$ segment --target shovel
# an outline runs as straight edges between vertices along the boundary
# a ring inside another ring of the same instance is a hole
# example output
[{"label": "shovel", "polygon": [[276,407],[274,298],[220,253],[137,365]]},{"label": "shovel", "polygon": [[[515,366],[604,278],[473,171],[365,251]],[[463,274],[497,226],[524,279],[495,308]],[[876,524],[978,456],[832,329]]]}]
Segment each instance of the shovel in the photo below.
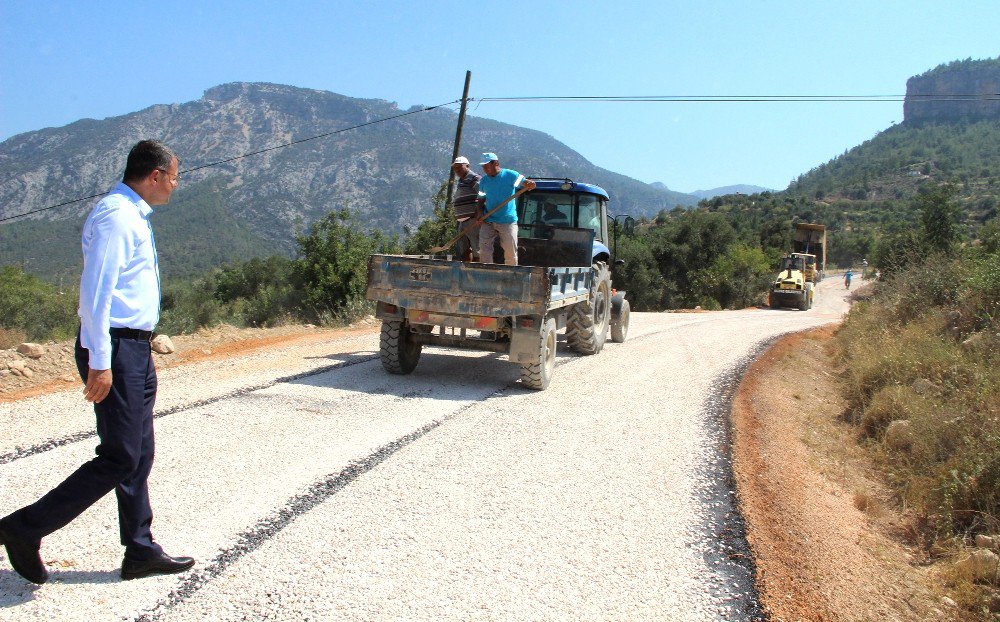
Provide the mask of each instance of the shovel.
[{"label": "shovel", "polygon": [[[499,210],[512,200],[517,198],[529,190],[525,188],[518,191],[513,195],[506,199],[490,211],[477,219],[469,229],[474,229],[482,224],[484,220]],[[432,247],[429,250],[430,253],[439,253],[450,248],[469,230],[467,229],[442,246]]]}]

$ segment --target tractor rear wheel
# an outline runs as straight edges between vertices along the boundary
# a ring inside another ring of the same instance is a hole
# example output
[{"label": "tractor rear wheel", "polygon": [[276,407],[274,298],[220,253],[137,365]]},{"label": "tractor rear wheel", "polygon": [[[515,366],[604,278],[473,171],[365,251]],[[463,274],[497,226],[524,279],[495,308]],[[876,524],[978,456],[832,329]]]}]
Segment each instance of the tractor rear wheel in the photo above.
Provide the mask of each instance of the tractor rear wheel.
[{"label": "tractor rear wheel", "polygon": [[610,273],[604,261],[593,264],[594,280],[588,301],[579,303],[572,307],[567,318],[567,340],[571,348],[583,354],[590,355],[600,353],[606,340],[610,314],[611,288]]},{"label": "tractor rear wheel", "polygon": [[409,374],[414,370],[419,360],[422,349],[422,344],[416,342],[410,329],[409,323],[404,320],[383,320],[380,337],[380,359],[386,371],[393,374]]}]

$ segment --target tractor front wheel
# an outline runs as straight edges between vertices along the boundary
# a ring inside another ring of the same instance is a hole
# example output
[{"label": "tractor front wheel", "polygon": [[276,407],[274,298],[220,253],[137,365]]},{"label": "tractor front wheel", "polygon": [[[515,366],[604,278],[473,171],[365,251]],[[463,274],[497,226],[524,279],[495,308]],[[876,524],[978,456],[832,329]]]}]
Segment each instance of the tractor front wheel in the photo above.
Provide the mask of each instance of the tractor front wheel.
[{"label": "tractor front wheel", "polygon": [[623,300],[621,308],[617,318],[612,320],[610,329],[612,340],[616,343],[623,343],[626,339],[629,330],[630,314],[630,305],[628,300]]}]

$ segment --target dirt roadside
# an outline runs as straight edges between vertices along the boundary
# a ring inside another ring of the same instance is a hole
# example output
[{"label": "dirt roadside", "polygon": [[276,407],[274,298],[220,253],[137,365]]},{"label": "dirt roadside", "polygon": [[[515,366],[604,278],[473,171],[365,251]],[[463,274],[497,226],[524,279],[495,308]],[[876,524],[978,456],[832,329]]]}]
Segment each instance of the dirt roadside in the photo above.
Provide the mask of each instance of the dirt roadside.
[{"label": "dirt roadside", "polygon": [[775,621],[958,620],[958,611],[945,605],[934,587],[937,579],[932,568],[915,564],[916,556],[899,540],[900,519],[886,489],[880,485],[870,463],[855,441],[854,430],[838,418],[845,408],[837,390],[828,346],[837,327],[827,327],[783,337],[750,367],[733,402],[734,468],[741,507],[747,523],[748,539],[756,561],[758,585],[765,609]]},{"label": "dirt roadside", "polygon": [[[155,365],[160,369],[207,360],[224,359],[262,349],[325,340],[373,329],[379,324],[370,316],[350,326],[341,328],[329,328],[310,325],[292,325],[269,328],[241,328],[225,325],[201,329],[190,335],[171,337],[175,350],[172,354],[154,354]],[[43,343],[46,352],[39,358],[30,358],[18,353],[16,349],[0,350],[0,405],[81,385],[73,354],[73,341]],[[31,371],[30,375],[15,375],[7,369],[12,361],[22,361]]]}]

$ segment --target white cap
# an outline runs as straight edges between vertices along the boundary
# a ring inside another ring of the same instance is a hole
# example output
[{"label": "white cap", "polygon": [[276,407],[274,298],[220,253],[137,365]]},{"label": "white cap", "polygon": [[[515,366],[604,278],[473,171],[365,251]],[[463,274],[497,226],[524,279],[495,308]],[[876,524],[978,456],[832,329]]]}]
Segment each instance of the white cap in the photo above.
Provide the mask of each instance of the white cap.
[{"label": "white cap", "polygon": [[463,156],[459,156],[454,160],[453,165],[462,164],[469,165],[470,163],[468,159]]}]

